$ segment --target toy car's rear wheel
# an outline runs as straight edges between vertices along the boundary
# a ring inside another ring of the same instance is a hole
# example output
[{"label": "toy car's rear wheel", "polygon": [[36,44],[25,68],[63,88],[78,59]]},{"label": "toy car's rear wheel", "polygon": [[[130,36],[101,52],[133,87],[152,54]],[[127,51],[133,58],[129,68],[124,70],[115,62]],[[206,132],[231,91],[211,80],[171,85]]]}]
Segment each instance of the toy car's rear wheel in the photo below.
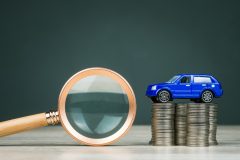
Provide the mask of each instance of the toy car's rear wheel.
[{"label": "toy car's rear wheel", "polygon": [[203,92],[201,96],[201,98],[202,102],[207,103],[208,103],[212,102],[213,98],[214,97],[212,92],[208,90],[207,90]]},{"label": "toy car's rear wheel", "polygon": [[163,103],[165,103],[169,101],[171,97],[170,93],[168,91],[164,90],[163,90],[159,92],[158,91],[157,101]]}]

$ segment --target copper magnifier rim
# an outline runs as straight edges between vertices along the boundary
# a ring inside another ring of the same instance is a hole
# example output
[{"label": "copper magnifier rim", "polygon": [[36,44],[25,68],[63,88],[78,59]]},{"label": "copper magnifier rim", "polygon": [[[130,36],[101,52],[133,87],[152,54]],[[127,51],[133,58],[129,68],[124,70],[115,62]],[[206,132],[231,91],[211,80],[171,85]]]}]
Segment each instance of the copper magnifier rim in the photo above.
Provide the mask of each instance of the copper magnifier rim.
[{"label": "copper magnifier rim", "polygon": [[[81,71],[72,76],[65,84],[62,89],[59,96],[58,103],[58,110],[60,118],[61,123],[63,127],[71,137],[79,143],[81,144],[92,145],[92,146],[107,145],[113,143],[126,134],[131,127],[135,118],[136,112],[136,99],[133,91],[131,87],[127,81],[119,74],[109,69],[97,67],[93,68],[89,68]],[[96,139],[87,137],[77,132],[72,126],[68,120],[66,113],[65,106],[66,100],[69,92],[73,86],[77,82],[82,79],[93,75],[97,75],[109,77],[114,80],[120,85],[122,89],[126,94],[128,99],[129,105],[129,110],[127,118],[125,122],[121,128],[118,131],[111,135],[107,137],[103,138],[98,138]]]}]

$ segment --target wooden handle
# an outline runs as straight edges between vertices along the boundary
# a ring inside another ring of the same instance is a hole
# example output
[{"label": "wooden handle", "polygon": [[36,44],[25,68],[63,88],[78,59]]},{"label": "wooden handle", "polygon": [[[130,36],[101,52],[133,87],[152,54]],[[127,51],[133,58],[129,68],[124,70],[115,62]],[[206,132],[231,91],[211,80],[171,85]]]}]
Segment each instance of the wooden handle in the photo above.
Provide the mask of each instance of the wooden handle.
[{"label": "wooden handle", "polygon": [[1,137],[13,134],[24,131],[40,127],[47,126],[48,124],[46,117],[46,113],[39,113],[41,114],[37,114],[20,118],[15,119],[2,122],[0,122],[0,137]]}]

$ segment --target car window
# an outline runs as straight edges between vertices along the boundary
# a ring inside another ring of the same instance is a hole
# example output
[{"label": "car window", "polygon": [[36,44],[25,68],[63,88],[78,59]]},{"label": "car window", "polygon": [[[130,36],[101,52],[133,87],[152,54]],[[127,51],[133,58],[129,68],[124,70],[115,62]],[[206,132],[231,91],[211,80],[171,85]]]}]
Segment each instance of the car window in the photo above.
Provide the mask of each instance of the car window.
[{"label": "car window", "polygon": [[180,76],[176,76],[172,77],[169,81],[166,82],[168,83],[172,83],[176,81]]},{"label": "car window", "polygon": [[210,77],[194,77],[194,83],[211,83],[212,82]]},{"label": "car window", "polygon": [[190,83],[190,78],[192,77],[188,76],[185,76],[181,78],[180,83]]}]

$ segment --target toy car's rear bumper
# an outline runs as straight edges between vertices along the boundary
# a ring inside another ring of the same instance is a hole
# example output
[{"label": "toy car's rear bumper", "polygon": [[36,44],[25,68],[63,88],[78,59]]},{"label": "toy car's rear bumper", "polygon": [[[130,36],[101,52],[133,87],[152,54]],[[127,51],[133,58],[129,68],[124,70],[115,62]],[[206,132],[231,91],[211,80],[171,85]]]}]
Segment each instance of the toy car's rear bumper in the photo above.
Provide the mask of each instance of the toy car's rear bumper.
[{"label": "toy car's rear bumper", "polygon": [[215,93],[215,97],[217,98],[222,96],[223,94],[223,90],[222,89],[216,92]]}]

